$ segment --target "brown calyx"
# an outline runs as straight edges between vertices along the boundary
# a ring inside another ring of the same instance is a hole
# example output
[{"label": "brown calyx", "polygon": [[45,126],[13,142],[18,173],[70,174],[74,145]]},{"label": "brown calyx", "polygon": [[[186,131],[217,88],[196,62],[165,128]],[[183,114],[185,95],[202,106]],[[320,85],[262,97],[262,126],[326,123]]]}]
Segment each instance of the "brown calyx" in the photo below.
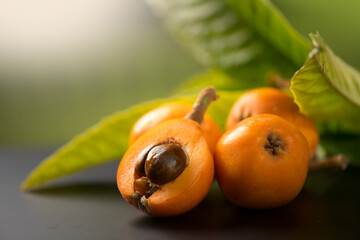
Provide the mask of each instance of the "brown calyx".
[{"label": "brown calyx", "polygon": [[212,87],[207,87],[201,91],[196,100],[191,111],[185,116],[185,119],[189,119],[194,121],[200,124],[203,122],[203,118],[205,113],[208,106],[211,102],[216,100],[218,97],[214,88]]},{"label": "brown calyx", "polygon": [[146,177],[140,177],[142,178],[135,179],[134,182],[134,188],[135,192],[138,192],[139,194],[148,198],[149,197],[160,188],[158,186],[154,184]]},{"label": "brown calyx", "polygon": [[270,132],[267,137],[266,142],[264,146],[265,151],[266,151],[270,154],[274,156],[275,156],[281,153],[284,149],[283,143],[282,139],[278,137],[275,133],[271,132]]}]

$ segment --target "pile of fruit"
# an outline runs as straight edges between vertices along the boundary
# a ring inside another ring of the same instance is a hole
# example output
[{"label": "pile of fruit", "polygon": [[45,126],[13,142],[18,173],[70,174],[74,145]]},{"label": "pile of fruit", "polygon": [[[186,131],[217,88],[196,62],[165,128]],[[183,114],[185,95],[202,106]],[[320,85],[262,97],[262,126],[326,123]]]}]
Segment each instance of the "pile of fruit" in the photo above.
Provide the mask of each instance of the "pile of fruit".
[{"label": "pile of fruit", "polygon": [[301,113],[291,97],[284,92],[274,88],[260,88],[249,91],[238,98],[229,113],[226,124],[226,131],[223,135],[220,128],[206,112],[208,105],[218,97],[214,88],[208,87],[201,92],[193,106],[178,102],[174,102],[163,105],[147,113],[138,120],[133,127],[130,136],[130,146],[121,161],[117,175],[117,185],[124,199],[137,208],[153,216],[173,216],[187,212],[199,204],[208,193],[215,177],[224,195],[232,202],[242,207],[257,209],[265,209],[279,207],[288,203],[298,195],[304,184],[309,168],[310,160],[315,154],[319,140],[318,130],[314,121]]}]

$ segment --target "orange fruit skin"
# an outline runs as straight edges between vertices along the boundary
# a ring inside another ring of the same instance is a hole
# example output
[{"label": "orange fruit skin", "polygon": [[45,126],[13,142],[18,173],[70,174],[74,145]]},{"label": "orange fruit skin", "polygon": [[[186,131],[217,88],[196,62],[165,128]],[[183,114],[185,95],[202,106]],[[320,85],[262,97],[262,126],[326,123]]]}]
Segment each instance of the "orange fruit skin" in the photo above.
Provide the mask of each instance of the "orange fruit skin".
[{"label": "orange fruit skin", "polygon": [[165,140],[173,139],[182,145],[188,157],[188,162],[183,172],[173,181],[162,186],[161,188],[148,198],[148,211],[151,216],[165,217],[178,215],[187,212],[199,204],[204,199],[211,187],[214,177],[214,160],[200,126],[194,121],[186,119],[174,119],[162,123],[149,130],[135,141],[129,148],[122,159],[119,166],[117,176],[117,181],[118,187],[124,199],[133,205],[138,208],[137,202],[130,196],[135,193],[134,188],[135,168],[137,156],[148,146],[155,142],[161,142]]},{"label": "orange fruit skin", "polygon": [[[192,105],[186,103],[180,102],[170,102],[162,105],[152,110],[144,115],[136,122],[131,130],[130,135],[129,141],[130,145],[138,138],[150,129],[162,122],[166,121],[171,119],[182,118],[192,109]],[[203,131],[208,143],[211,150],[214,151],[217,140],[221,137],[222,133],[221,129],[215,121],[211,118],[209,114],[205,114],[204,119],[201,125]]]},{"label": "orange fruit skin", "polygon": [[[215,152],[215,161],[216,177],[222,191],[231,202],[243,207],[255,209],[265,209],[279,207],[288,203],[298,195],[304,184],[308,171],[310,158],[309,147],[302,133],[293,125],[287,121],[277,116],[269,114],[263,114],[248,118],[242,121],[232,130],[227,131],[219,140]],[[264,146],[267,140],[267,135],[272,132],[282,139],[284,146],[284,150],[277,155],[273,155],[265,150]]]},{"label": "orange fruit skin", "polygon": [[242,117],[240,116],[249,117],[267,113],[276,115],[281,117],[293,124],[303,133],[309,145],[311,157],[314,157],[319,141],[319,133],[316,124],[313,120],[299,112],[299,108],[294,102],[292,98],[282,91],[274,88],[258,88],[247,92],[238,98],[232,107],[228,116],[226,124],[226,130],[234,128]]}]

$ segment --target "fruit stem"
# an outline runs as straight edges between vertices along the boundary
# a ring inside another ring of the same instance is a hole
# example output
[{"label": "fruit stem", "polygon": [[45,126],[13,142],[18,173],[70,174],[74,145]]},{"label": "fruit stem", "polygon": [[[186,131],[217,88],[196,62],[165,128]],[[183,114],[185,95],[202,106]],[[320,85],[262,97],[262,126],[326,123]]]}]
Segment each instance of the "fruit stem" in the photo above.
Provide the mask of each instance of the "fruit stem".
[{"label": "fruit stem", "polygon": [[202,90],[198,96],[191,110],[185,117],[185,119],[189,119],[194,121],[200,124],[203,122],[204,115],[208,106],[211,102],[216,100],[218,97],[216,94],[215,89],[212,87],[207,87]]},{"label": "fruit stem", "polygon": [[268,83],[270,86],[284,90],[289,90],[291,84],[290,80],[285,78],[280,74],[276,72],[271,72],[267,74],[266,79]]},{"label": "fruit stem", "polygon": [[339,169],[344,170],[347,168],[349,160],[348,162],[348,160],[344,155],[340,154],[326,158],[322,160],[316,160],[311,162],[310,165],[309,170],[312,171],[328,169]]}]

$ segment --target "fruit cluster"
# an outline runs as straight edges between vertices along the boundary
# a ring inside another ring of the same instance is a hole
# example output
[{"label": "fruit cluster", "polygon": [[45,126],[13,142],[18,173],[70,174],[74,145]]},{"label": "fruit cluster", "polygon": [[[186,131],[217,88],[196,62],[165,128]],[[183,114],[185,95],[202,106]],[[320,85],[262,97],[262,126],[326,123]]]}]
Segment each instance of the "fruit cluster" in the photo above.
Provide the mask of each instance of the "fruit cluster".
[{"label": "fruit cluster", "polygon": [[209,104],[218,98],[213,87],[202,90],[193,107],[184,103],[176,102],[165,104],[147,113],[138,120],[133,127],[130,136],[130,146],[120,163],[117,175],[118,188],[126,201],[150,215],[157,216],[172,216],[184,213],[192,209],[204,199],[210,189],[215,175],[223,194],[232,202],[242,207],[257,209],[275,208],[286,204],[296,197],[303,187],[309,168],[310,159],[315,153],[320,138],[314,121],[301,113],[291,97],[282,91],[271,88],[254,89],[244,94],[234,103],[226,122],[226,131],[223,135],[220,128],[205,112]]}]

